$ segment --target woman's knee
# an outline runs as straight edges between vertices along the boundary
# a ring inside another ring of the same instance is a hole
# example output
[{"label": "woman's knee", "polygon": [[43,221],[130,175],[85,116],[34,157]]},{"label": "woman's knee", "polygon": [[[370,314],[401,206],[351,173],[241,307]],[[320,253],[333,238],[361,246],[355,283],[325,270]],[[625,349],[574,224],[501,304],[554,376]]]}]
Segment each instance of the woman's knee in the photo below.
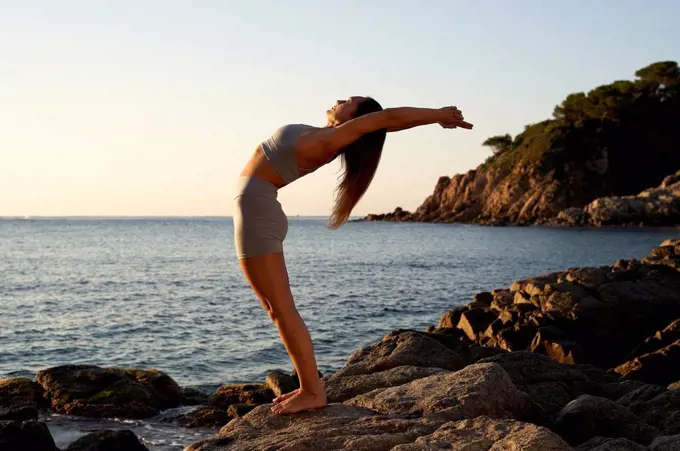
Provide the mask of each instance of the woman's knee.
[{"label": "woman's knee", "polygon": [[268,314],[272,321],[277,322],[281,322],[290,320],[300,316],[292,300],[292,299],[284,301],[274,302],[267,301],[268,308],[266,308]]}]

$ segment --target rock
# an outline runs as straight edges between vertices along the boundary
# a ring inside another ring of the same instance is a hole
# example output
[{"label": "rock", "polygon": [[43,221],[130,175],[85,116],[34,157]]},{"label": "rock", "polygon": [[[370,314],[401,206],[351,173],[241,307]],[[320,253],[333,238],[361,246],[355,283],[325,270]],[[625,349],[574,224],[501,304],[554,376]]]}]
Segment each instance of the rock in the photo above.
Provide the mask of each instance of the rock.
[{"label": "rock", "polygon": [[231,404],[252,404],[257,405],[271,402],[275,397],[273,391],[263,384],[231,384],[222,386],[217,389],[215,394],[211,396],[208,402],[209,406],[221,408],[226,410]]},{"label": "rock", "polygon": [[[464,333],[459,329],[444,329],[445,333],[432,333],[416,332],[428,339],[433,339],[451,351],[462,356],[462,354],[468,352],[473,344],[466,338]],[[411,333],[414,331],[407,329],[403,329],[392,332],[398,334],[407,333]]]},{"label": "rock", "polygon": [[475,303],[484,304],[488,306],[494,301],[494,296],[492,293],[488,292],[481,292],[483,293],[479,293],[474,296],[474,301]]},{"label": "rock", "polygon": [[501,330],[508,328],[508,323],[511,322],[504,317],[500,316],[493,321],[492,321],[484,332],[483,336],[489,338],[489,342],[497,342],[496,336],[498,335]]},{"label": "rock", "polygon": [[647,451],[647,448],[644,446],[624,438],[617,438],[595,437],[575,448],[575,451]]},{"label": "rock", "polygon": [[23,422],[5,421],[0,421],[0,450],[5,451],[58,451],[58,450],[46,424],[32,420]]},{"label": "rock", "polygon": [[646,384],[641,387],[634,390],[626,394],[616,401],[620,404],[632,408],[635,412],[635,407],[639,405],[647,402],[668,391],[664,387],[655,385],[648,385]]},{"label": "rock", "polygon": [[227,411],[227,415],[232,418],[238,418],[242,417],[254,409],[257,406],[250,404],[233,404],[228,407]]},{"label": "rock", "polygon": [[519,386],[524,386],[538,383],[549,382],[564,382],[569,385],[578,384],[585,384],[589,382],[588,378],[581,372],[567,365],[558,363],[543,355],[526,351],[516,351],[508,353],[501,354],[480,360],[479,363],[494,363],[500,365],[508,374],[513,383]]},{"label": "rock", "polygon": [[202,407],[185,414],[178,416],[175,420],[184,427],[191,428],[196,428],[203,427],[207,428],[212,427],[220,427],[228,423],[234,416],[229,415],[228,411],[222,408],[210,407]]},{"label": "rock", "polygon": [[423,333],[412,331],[395,331],[386,335],[379,343],[363,348],[351,356],[344,367],[337,371],[333,376],[338,377],[376,373],[401,366],[408,366],[445,369],[454,371],[463,367],[465,363],[458,354],[452,351],[438,341]]},{"label": "rock", "polygon": [[496,317],[496,314],[490,311],[479,308],[473,308],[475,309],[468,310],[462,313],[459,321],[456,327],[462,330],[471,341],[473,341],[482,336],[487,328]]},{"label": "rock", "polygon": [[559,212],[556,219],[557,223],[573,226],[580,226],[584,225],[587,221],[587,216],[585,212],[580,208],[576,207],[571,207],[566,209]]},{"label": "rock", "polygon": [[680,360],[680,339],[663,348],[651,353],[642,355],[620,365],[614,370],[624,378],[629,379],[634,379],[652,384],[661,384],[666,385],[680,378],[680,366],[678,363]]},{"label": "rock", "polygon": [[558,276],[558,281],[564,280],[564,281],[581,286],[589,292],[595,292],[602,285],[608,282],[607,269],[602,267],[590,267],[586,268],[571,268],[565,271]]},{"label": "rock", "polygon": [[[668,247],[674,247],[674,251],[675,255],[680,254],[680,238],[677,238],[673,239],[667,239],[662,242],[660,246],[661,247],[663,248]],[[678,174],[676,173],[675,175],[677,179]]]},{"label": "rock", "polygon": [[624,381],[610,382],[600,385],[598,392],[600,396],[605,397],[611,400],[618,400],[630,393],[640,388],[648,386],[648,384],[633,380],[622,380]]},{"label": "rock", "polygon": [[648,401],[631,404],[630,409],[634,412],[647,423],[654,426],[666,435],[675,435],[680,434],[680,390],[670,390],[662,393]]},{"label": "rock", "polygon": [[491,450],[554,451],[567,451],[572,449],[567,443],[548,429],[531,424],[519,422],[514,420],[500,420],[483,416],[472,419],[446,423],[430,435],[419,437],[414,443],[395,446],[391,451],[423,451],[446,450],[468,451]]},{"label": "rock", "polygon": [[[528,350],[544,354],[559,362],[571,364],[591,364],[606,370],[621,365],[634,357],[641,359],[642,355],[629,357],[635,348],[643,349],[641,342],[658,330],[668,326],[663,332],[663,338],[647,339],[647,347],[662,343],[671,347],[659,352],[663,356],[674,350],[675,325],[668,325],[668,317],[680,317],[680,272],[673,273],[654,265],[643,264],[636,260],[619,260],[615,265],[592,268],[572,268],[514,282],[507,291],[494,290],[491,307],[472,307],[482,305],[478,301],[458,308],[439,322],[448,324],[458,318],[460,326],[465,332],[465,339],[481,346],[493,346],[508,351]],[[656,359],[654,365],[644,362],[656,376],[665,374],[674,380],[680,379],[672,370],[656,371],[658,354],[648,357],[646,353],[643,360]],[[642,364],[639,360],[628,364],[626,371],[635,370]],[[643,381],[657,384],[663,382],[641,376]],[[481,326],[488,324],[485,330],[481,332]],[[507,304],[514,295],[513,304]],[[665,251],[664,255],[670,255],[670,251]]]},{"label": "rock", "polygon": [[21,407],[28,406],[40,409],[49,407],[49,400],[45,398],[43,388],[37,383],[27,378],[22,377],[0,380],[0,407]]},{"label": "rock", "polygon": [[438,323],[437,328],[440,329],[451,328],[455,328],[458,324],[460,320],[462,313],[468,310],[467,306],[459,306],[454,309],[443,314]]},{"label": "rock", "polygon": [[496,337],[498,346],[502,349],[509,351],[515,351],[526,350],[530,345],[537,332],[537,327],[532,324],[514,324],[513,328],[507,328],[499,331]]},{"label": "rock", "polygon": [[116,368],[105,368],[89,365],[63,365],[38,372],[36,379],[52,402],[52,407],[55,412],[90,417],[148,418],[156,414],[162,409],[177,407],[182,399],[182,390],[171,378],[160,371]]},{"label": "rock", "polygon": [[346,450],[351,451],[367,450],[376,451],[388,451],[400,444],[411,443],[419,437],[430,434],[443,424],[443,420],[428,418],[405,418],[401,416],[393,416],[379,415],[367,409],[340,404],[330,404],[324,408],[292,415],[275,415],[270,412],[271,405],[260,405],[243,417],[233,420],[222,428],[217,436],[188,446],[187,451],[234,451],[238,450],[261,451],[271,450],[292,451]]},{"label": "rock", "polygon": [[554,326],[540,327],[530,346],[530,351],[540,353],[545,355],[557,362],[569,364],[574,364],[579,361],[582,361],[582,348],[577,342],[568,339],[565,334]]},{"label": "rock", "polygon": [[582,393],[574,390],[564,382],[553,382],[542,382],[524,386],[518,388],[527,393],[532,400],[539,405],[550,415],[554,415],[558,412],[569,402]]},{"label": "rock", "polygon": [[33,407],[27,406],[22,407],[6,409],[0,408],[0,421],[19,421],[38,420],[39,414],[38,410]]},{"label": "rock", "polygon": [[588,395],[583,395],[569,403],[558,413],[554,425],[554,430],[562,436],[571,446],[577,446],[594,437],[626,438],[635,442],[647,445],[659,434],[657,430],[645,423],[627,408],[607,399]]},{"label": "rock", "polygon": [[631,359],[660,350],[672,344],[678,340],[680,340],[680,319],[677,319],[672,322],[662,330],[657,332],[652,336],[648,338],[640,345],[635,348],[629,357]]},{"label": "rock", "polygon": [[517,351],[480,360],[479,363],[494,363],[500,365],[508,374],[513,383],[521,390],[527,393],[531,398],[535,402],[550,414],[555,414],[571,400],[588,391],[592,388],[592,382],[583,373],[566,365],[560,364],[543,355],[524,351]]},{"label": "rock", "polygon": [[398,386],[415,380],[446,371],[439,368],[431,368],[408,366],[404,365],[387,370],[369,374],[364,374],[345,376],[341,373],[337,373],[329,377],[325,384],[326,392],[329,402],[342,402],[364,393],[380,388],[385,388]]},{"label": "rock", "polygon": [[119,372],[137,382],[146,388],[150,391],[159,409],[167,409],[177,407],[182,403],[184,391],[173,379],[163,372],[153,369],[146,370],[122,368],[113,368],[110,370]]},{"label": "rock", "polygon": [[182,387],[182,396],[181,405],[190,406],[205,404],[208,402],[209,398],[208,394],[198,389],[189,387]]},{"label": "rock", "polygon": [[680,183],[676,180],[677,174],[665,178],[670,183],[663,183],[658,187],[645,190],[634,196],[614,196],[597,198],[582,208],[573,208],[565,209],[557,215],[556,222],[571,225],[589,225],[600,226],[633,224],[643,226],[676,225],[680,220]]},{"label": "rock", "polygon": [[649,447],[649,451],[680,451],[680,435],[676,435],[672,436],[666,436],[658,437],[651,443]]},{"label": "rock", "polygon": [[514,295],[509,290],[505,289],[492,290],[493,300],[490,306],[491,310],[501,312],[508,307],[513,304],[513,299]]},{"label": "rock", "polygon": [[497,355],[507,353],[507,351],[496,347],[488,346],[466,345],[461,347],[458,353],[463,359],[465,366],[467,366],[477,362],[482,359],[488,358]]},{"label": "rock", "polygon": [[540,306],[542,311],[549,314],[554,317],[569,317],[571,313],[575,312],[583,300],[592,297],[590,292],[584,287],[577,283],[570,282],[562,273],[557,273],[557,283],[546,285],[540,295]]},{"label": "rock", "polygon": [[577,364],[572,366],[572,368],[576,369],[592,381],[601,384],[611,384],[620,385],[623,392],[617,395],[616,398],[617,398],[630,391],[645,384],[642,383],[637,383],[634,381],[620,381],[620,378],[616,375],[604,369],[591,364]]},{"label": "rock", "polygon": [[86,435],[78,439],[69,446],[66,451],[116,451],[120,450],[131,451],[149,451],[147,447],[140,443],[138,439],[134,433],[128,430],[113,431],[111,430],[100,430]]},{"label": "rock", "polygon": [[527,394],[517,389],[500,365],[489,363],[476,363],[456,372],[446,372],[426,377],[395,387],[374,390],[346,401],[344,404],[367,408],[380,413],[391,414],[426,415],[436,413],[448,420],[454,420],[484,415],[494,418],[515,418],[523,420],[536,419],[541,415],[538,408],[531,400]]},{"label": "rock", "polygon": [[299,388],[298,380],[289,375],[277,370],[278,371],[273,371],[268,374],[265,381],[265,385],[273,392],[275,396],[279,396],[283,394],[288,393]]}]

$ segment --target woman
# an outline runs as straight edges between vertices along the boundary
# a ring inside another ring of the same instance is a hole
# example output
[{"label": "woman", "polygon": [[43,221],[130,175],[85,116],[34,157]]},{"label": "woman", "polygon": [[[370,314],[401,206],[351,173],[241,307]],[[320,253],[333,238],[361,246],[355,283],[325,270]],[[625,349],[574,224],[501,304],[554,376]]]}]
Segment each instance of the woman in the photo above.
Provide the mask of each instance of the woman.
[{"label": "woman", "polygon": [[300,389],[275,398],[272,410],[275,414],[292,413],[323,407],[327,402],[322,382],[319,377],[312,342],[306,326],[295,306],[284,259],[282,244],[287,232],[287,219],[277,199],[279,189],[341,156],[345,172],[337,190],[336,201],[328,223],[331,228],[337,228],[344,224],[372,181],[379,162],[386,133],[436,123],[445,128],[472,128],[471,124],[464,122],[461,112],[454,106],[435,109],[407,107],[382,109],[379,103],[369,97],[352,97],[344,101],[338,101],[327,113],[328,124],[323,128],[299,124],[287,125],[279,129],[259,146],[241,174],[237,195],[234,201],[235,244],[241,267],[249,283],[277,328],[300,380]]}]

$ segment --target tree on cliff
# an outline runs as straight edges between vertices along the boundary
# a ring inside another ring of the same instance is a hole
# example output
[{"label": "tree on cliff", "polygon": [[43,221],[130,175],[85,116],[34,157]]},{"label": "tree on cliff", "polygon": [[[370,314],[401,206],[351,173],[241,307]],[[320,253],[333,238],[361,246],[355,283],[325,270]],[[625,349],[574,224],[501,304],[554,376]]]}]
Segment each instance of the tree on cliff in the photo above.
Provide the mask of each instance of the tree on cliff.
[{"label": "tree on cliff", "polygon": [[493,136],[484,141],[482,145],[487,146],[492,148],[494,154],[498,154],[506,151],[512,148],[513,141],[511,136],[508,134],[503,135]]},{"label": "tree on cliff", "polygon": [[[524,131],[512,139],[509,134],[490,137],[482,144],[494,148],[494,155],[484,165],[511,170],[519,165],[536,165],[542,173],[553,172],[557,178],[568,179],[573,168],[585,168],[581,183],[592,184],[593,195],[620,195],[636,193],[648,187],[658,185],[663,177],[680,169],[680,128],[676,125],[680,112],[680,71],[676,61],[660,61],[637,70],[635,80],[617,80],[588,91],[569,94],[554,110],[552,118],[526,126]],[[597,159],[598,164],[584,164]]]}]

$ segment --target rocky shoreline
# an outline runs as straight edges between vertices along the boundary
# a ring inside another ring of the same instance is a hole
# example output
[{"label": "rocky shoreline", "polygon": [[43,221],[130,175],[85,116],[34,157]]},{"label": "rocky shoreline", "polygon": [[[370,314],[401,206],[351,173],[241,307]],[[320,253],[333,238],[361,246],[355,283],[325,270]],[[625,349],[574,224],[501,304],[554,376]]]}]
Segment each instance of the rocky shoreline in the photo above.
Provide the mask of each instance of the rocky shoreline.
[{"label": "rocky shoreline", "polygon": [[[598,198],[582,207],[572,207],[554,211],[543,210],[540,214],[528,218],[518,219],[515,214],[496,214],[492,212],[478,214],[467,206],[457,205],[466,197],[455,188],[458,179],[441,178],[434,193],[413,213],[398,207],[391,213],[381,214],[370,214],[352,222],[368,222],[373,221],[404,222],[461,223],[495,226],[518,225],[533,225],[583,227],[670,227],[680,225],[680,170],[677,173],[667,176],[658,187],[647,189],[634,196],[611,196]],[[514,200],[516,207],[522,209],[531,207],[520,200]]]},{"label": "rocky shoreline", "polygon": [[[619,260],[609,267],[575,268],[515,282],[508,288],[477,294],[472,302],[443,314],[438,324],[421,331],[397,329],[378,342],[357,351],[340,370],[323,378],[331,404],[323,409],[290,416],[275,416],[269,411],[273,397],[298,387],[296,375],[275,370],[261,383],[222,386],[212,395],[179,386],[170,376],[160,371],[68,365],[41,370],[34,380],[19,377],[0,381],[0,450],[57,451],[46,424],[37,420],[41,411],[93,417],[147,418],[177,406],[195,406],[195,410],[170,420],[185,427],[214,427],[215,436],[187,447],[191,451],[272,450],[354,450],[389,451],[445,450],[632,450],[671,451],[680,449],[680,239],[667,240],[641,260]],[[95,431],[73,442],[65,451],[147,450],[131,431]]]}]

